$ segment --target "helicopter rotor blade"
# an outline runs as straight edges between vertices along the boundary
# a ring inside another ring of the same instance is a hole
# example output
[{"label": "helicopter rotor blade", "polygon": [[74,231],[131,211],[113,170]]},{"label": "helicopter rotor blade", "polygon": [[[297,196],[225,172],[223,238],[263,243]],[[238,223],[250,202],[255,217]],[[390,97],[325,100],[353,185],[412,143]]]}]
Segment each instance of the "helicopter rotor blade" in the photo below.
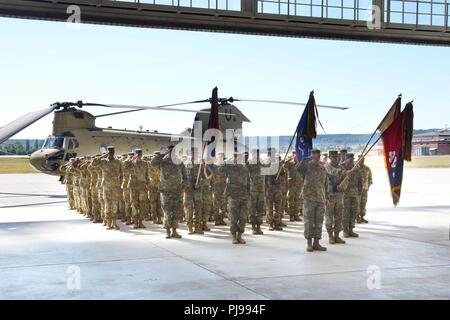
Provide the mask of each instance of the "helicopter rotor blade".
[{"label": "helicopter rotor blade", "polygon": [[[273,104],[282,104],[291,105],[304,106],[307,104],[305,103],[295,102],[289,101],[269,100],[246,99],[240,99],[230,98],[230,100],[240,102],[238,101],[247,102],[270,103]],[[317,105],[318,108],[324,108],[341,110],[345,110],[349,109],[348,107],[344,107],[325,105]]]},{"label": "helicopter rotor blade", "polygon": [[11,122],[0,128],[0,144],[4,142],[30,125],[44,117],[55,110],[55,106],[51,106],[51,107],[44,109],[28,113],[21,117]]},{"label": "helicopter rotor blade", "polygon": [[[84,105],[89,105],[93,106],[93,105],[106,107],[110,108],[127,109],[133,109],[128,111],[123,111],[99,115],[95,117],[97,118],[109,116],[132,112],[147,110],[173,111],[182,112],[197,113],[201,113],[210,114],[210,111],[195,110],[191,109],[167,108],[172,105],[156,106],[153,107],[149,106],[136,106],[128,105],[106,104],[101,104],[103,105],[90,103]],[[224,115],[231,115],[226,113],[218,113]],[[205,101],[201,101],[195,103],[197,103],[209,101],[210,100]],[[182,103],[185,104],[191,104],[189,103]],[[179,103],[175,105],[180,105]]]}]

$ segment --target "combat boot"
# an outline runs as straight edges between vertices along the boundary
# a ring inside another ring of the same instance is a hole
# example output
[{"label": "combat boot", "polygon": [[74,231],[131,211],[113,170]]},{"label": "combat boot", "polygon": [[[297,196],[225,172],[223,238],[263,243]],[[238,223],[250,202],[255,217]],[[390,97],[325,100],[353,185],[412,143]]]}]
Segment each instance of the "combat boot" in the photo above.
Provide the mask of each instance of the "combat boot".
[{"label": "combat boot", "polygon": [[294,221],[299,222],[303,221],[302,220],[299,215],[294,215]]},{"label": "combat boot", "polygon": [[160,217],[158,217],[157,220],[157,224],[163,224],[163,223]]},{"label": "combat boot", "polygon": [[134,224],[133,229],[139,229],[139,221],[136,219],[134,219]]},{"label": "combat boot", "polygon": [[131,217],[127,217],[125,225],[126,224],[127,225],[131,225],[132,224],[132,220]]},{"label": "combat boot", "polygon": [[257,234],[259,235],[263,235],[264,234],[262,230],[261,231],[261,226],[259,225],[257,225]]},{"label": "combat boot", "polygon": [[359,237],[359,234],[358,234],[354,232],[353,233],[353,229],[350,229],[349,232],[349,236],[352,237]]},{"label": "combat boot", "polygon": [[226,222],[222,219],[224,218],[221,218],[220,221],[220,225],[223,226],[227,226]]},{"label": "combat boot", "polygon": [[188,234],[191,235],[195,233],[195,231],[193,229],[192,225],[188,225]]},{"label": "combat boot", "polygon": [[257,235],[258,233],[258,231],[256,225],[252,225],[252,233],[253,235]]},{"label": "combat boot", "polygon": [[203,229],[202,231],[202,226],[200,225],[196,225],[194,231],[194,233],[199,234],[204,234]]},{"label": "combat boot", "polygon": [[221,226],[222,225],[221,222],[222,221],[216,220],[214,223],[215,226]]},{"label": "combat boot", "polygon": [[274,231],[275,229],[274,230],[274,225],[275,224],[271,223],[269,225],[269,231]]},{"label": "combat boot", "polygon": [[359,217],[357,217],[356,222],[359,224],[363,223],[362,222],[361,218]]},{"label": "combat boot", "polygon": [[336,243],[335,238],[332,231],[328,231],[329,241],[330,244],[334,244]]},{"label": "combat boot", "polygon": [[350,236],[349,230],[348,229],[344,229],[343,232],[344,239],[345,238],[349,238]]},{"label": "combat boot", "polygon": [[203,231],[210,231],[211,230],[208,226],[206,221],[204,222],[202,227]]},{"label": "combat boot", "polygon": [[361,218],[362,222],[367,224],[368,222],[369,221],[363,218]]},{"label": "combat boot", "polygon": [[278,227],[287,227],[287,226],[281,219],[278,225],[280,226]]},{"label": "combat boot", "polygon": [[334,239],[336,244],[344,244],[347,242],[345,241],[339,237],[339,232],[335,232],[334,235]]},{"label": "combat boot", "polygon": [[172,232],[171,237],[174,238],[179,239],[183,237],[177,233],[176,228],[172,228]]},{"label": "combat boot", "polygon": [[235,244],[239,244],[239,242],[237,238],[236,233],[232,233],[234,234],[231,236],[233,236],[232,243]]},{"label": "combat boot", "polygon": [[246,244],[246,241],[242,239],[242,233],[238,233],[237,239],[240,244]]},{"label": "combat boot", "polygon": [[295,217],[294,216],[290,216],[290,222],[294,222],[295,221]]},{"label": "combat boot", "polygon": [[283,226],[280,224],[275,224],[274,226],[274,230],[278,231],[282,231],[284,229],[280,226]]},{"label": "combat boot", "polygon": [[327,249],[327,248],[320,245],[319,240],[320,239],[315,238],[314,240],[313,249],[319,251],[326,251]]},{"label": "combat boot", "polygon": [[143,223],[142,219],[139,223],[139,228],[145,229],[146,227]]},{"label": "combat boot", "polygon": [[307,239],[307,247],[306,251],[309,252],[313,252],[312,239]]},{"label": "combat boot", "polygon": [[171,237],[171,235],[170,228],[166,228],[166,239],[170,239]]}]

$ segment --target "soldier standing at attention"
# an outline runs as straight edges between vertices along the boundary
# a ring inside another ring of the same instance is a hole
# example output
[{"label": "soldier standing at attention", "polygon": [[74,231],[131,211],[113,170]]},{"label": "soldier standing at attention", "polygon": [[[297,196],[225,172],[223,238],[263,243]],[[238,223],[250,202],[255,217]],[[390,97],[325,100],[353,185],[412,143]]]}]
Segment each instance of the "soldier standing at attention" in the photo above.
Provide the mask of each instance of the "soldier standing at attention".
[{"label": "soldier standing at attention", "polygon": [[[208,226],[208,222],[210,218],[212,215],[212,206],[213,202],[212,195],[213,191],[212,190],[212,183],[211,179],[206,179],[206,177],[203,181],[203,177],[201,177],[203,186],[203,190],[202,194],[203,198],[203,204],[202,213],[203,223],[202,230],[205,231],[210,231],[210,228]],[[207,164],[203,161],[202,170],[203,170]],[[203,171],[201,174],[202,175]]]},{"label": "soldier standing at attention", "polygon": [[[273,175],[265,175],[265,187],[266,199],[267,207],[266,205],[267,215],[266,219],[269,226],[269,231],[275,231],[273,230],[281,231],[283,230],[280,224],[282,213],[282,191],[280,185],[280,178],[277,179],[275,172]],[[270,161],[274,161],[275,159],[271,150],[269,155]],[[280,166],[282,164],[278,162]]]},{"label": "soldier standing at attention", "polygon": [[61,167],[60,171],[64,174],[68,201],[68,209],[70,210],[74,210],[75,208],[75,204],[73,190],[73,177],[70,168],[75,160],[76,159],[72,158],[67,163],[62,166]]},{"label": "soldier standing at attention", "polygon": [[[94,160],[91,160],[88,165],[87,168],[90,173],[91,177],[91,198],[92,204],[91,211],[92,209],[93,223],[97,223],[101,222],[101,212],[99,196],[98,190],[99,170],[100,169],[92,167],[92,161]],[[97,155],[93,158],[95,158],[99,157],[99,155]]]},{"label": "soldier standing at attention", "polygon": [[224,221],[224,219],[227,213],[227,201],[225,192],[226,190],[226,176],[220,172],[219,168],[224,165],[224,153],[218,153],[216,159],[216,160],[213,184],[213,212],[215,224],[216,226],[227,225]]},{"label": "soldier standing at attention", "polygon": [[183,178],[184,198],[184,203],[186,215],[186,219],[188,230],[188,234],[204,234],[203,229],[203,219],[202,215],[203,205],[203,185],[200,180],[198,186],[196,184],[199,167],[195,162],[196,156],[195,149],[191,149],[191,159],[185,162]]},{"label": "soldier standing at attention", "polygon": [[297,221],[302,221],[299,215],[300,209],[299,207],[300,203],[300,196],[302,185],[302,177],[298,171],[296,167],[298,163],[298,157],[294,154],[292,158],[288,161],[287,161],[285,166],[287,171],[288,181],[288,213],[290,217],[290,222]]},{"label": "soldier standing at attention", "polygon": [[134,155],[134,151],[127,154],[127,158],[123,158],[121,162],[122,168],[122,181],[121,186],[124,202],[125,224],[130,225],[133,223],[132,218],[132,207],[131,192],[128,186],[130,180],[131,170],[133,164],[132,162]]},{"label": "soldier standing at attention", "polygon": [[329,203],[328,196],[328,188],[327,173],[324,167],[320,161],[320,150],[313,149],[311,158],[301,161],[297,168],[304,178],[303,194],[304,198],[304,207],[303,211],[304,215],[304,234],[307,241],[307,252],[311,252],[315,250],[320,251],[327,251],[326,247],[321,246],[319,242],[322,236],[322,228],[326,205]]},{"label": "soldier standing at attention", "polygon": [[347,159],[344,165],[344,168],[349,171],[353,169],[348,179],[348,186],[345,192],[344,199],[343,227],[344,233],[344,237],[358,237],[359,235],[353,231],[355,226],[356,218],[359,213],[360,209],[360,199],[362,191],[362,176],[360,170],[354,168],[354,153],[348,153],[346,157]]},{"label": "soldier standing at attention", "polygon": [[147,183],[149,179],[148,164],[144,162],[142,158],[143,154],[141,149],[136,149],[135,151],[136,155],[133,160],[130,169],[129,179],[128,183],[128,187],[130,191],[134,229],[145,228],[143,221],[148,213],[148,203],[149,205]]},{"label": "soldier standing at attention", "polygon": [[247,167],[243,165],[244,159],[238,159],[238,154],[234,153],[234,164],[226,164],[220,167],[220,172],[226,175],[227,180],[228,209],[230,224],[230,231],[233,237],[232,244],[243,244],[247,243],[243,240],[242,235],[244,232],[247,219],[248,205],[248,201],[245,190],[247,190],[249,182],[249,172]]},{"label": "soldier standing at attention", "polygon": [[[368,221],[364,218],[366,214],[366,208],[368,197],[368,192],[370,187],[373,183],[371,170],[368,166],[364,164],[364,160],[363,158],[360,162],[360,167],[359,169],[362,176],[362,191],[360,201],[360,209],[358,217],[358,223],[368,223]],[[360,157],[358,158],[361,158],[361,154]]]},{"label": "soldier standing at attention", "polygon": [[115,229],[120,229],[116,221],[119,211],[119,203],[121,190],[120,189],[120,185],[122,177],[121,162],[114,157],[115,149],[113,146],[108,146],[108,153],[100,158],[96,159],[92,162],[92,166],[101,168],[102,174],[102,178],[103,198],[105,202],[104,214],[105,214],[106,225],[108,230]]},{"label": "soldier standing at attention", "polygon": [[263,166],[260,161],[260,151],[259,148],[256,152],[256,163],[248,164],[250,183],[250,202],[249,219],[252,226],[252,234],[257,235],[262,235],[263,231],[261,230],[261,226],[263,222],[264,209],[265,199],[265,177],[262,175],[261,170]]},{"label": "soldier standing at attention", "polygon": [[280,175],[279,175],[281,194],[281,214],[279,218],[279,225],[282,227],[287,227],[287,226],[283,221],[284,214],[288,212],[288,180],[287,171],[285,167],[285,161],[281,159],[281,156],[279,156],[279,160],[281,167]]},{"label": "soldier standing at attention", "polygon": [[[174,147],[173,145],[168,147],[168,152],[164,155],[156,153],[151,162],[151,165],[158,169],[160,173],[160,192],[162,209],[164,216],[164,224],[166,231],[166,238],[181,238],[181,235],[178,234],[176,230],[178,227],[178,217],[182,203],[181,197],[182,191],[182,183],[183,179],[182,174],[182,166],[173,162],[172,155]],[[173,155],[174,159],[177,155]]]},{"label": "soldier standing at attention", "polygon": [[342,229],[342,219],[344,203],[344,190],[340,189],[340,185],[346,175],[346,171],[339,164],[339,155],[337,151],[329,151],[329,155],[330,163],[325,164],[325,168],[328,174],[328,191],[330,204],[327,207],[325,213],[325,223],[329,238],[329,244],[345,244],[345,241],[340,238],[339,234]]},{"label": "soldier standing at attention", "polygon": [[[160,174],[158,169],[151,164],[151,158],[148,164],[150,177],[149,186],[149,190],[150,210],[153,222],[153,224],[162,224],[161,213],[161,208],[160,193],[159,189],[160,185]],[[159,155],[159,152],[154,153]]]}]

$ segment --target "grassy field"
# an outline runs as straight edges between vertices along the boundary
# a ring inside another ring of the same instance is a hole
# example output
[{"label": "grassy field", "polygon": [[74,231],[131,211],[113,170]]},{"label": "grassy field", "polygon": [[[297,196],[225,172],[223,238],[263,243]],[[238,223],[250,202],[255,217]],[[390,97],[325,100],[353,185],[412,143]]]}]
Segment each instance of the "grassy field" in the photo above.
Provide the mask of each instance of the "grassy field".
[{"label": "grassy field", "polygon": [[[419,156],[417,157],[413,157],[411,162],[405,162],[405,168],[450,168],[450,156]],[[385,167],[384,161],[384,157],[371,156],[366,158],[365,163],[370,167],[374,169],[383,168]]]},{"label": "grassy field", "polygon": [[0,157],[0,174],[11,173],[36,173],[36,171],[35,171],[30,167],[28,158],[3,157]]}]

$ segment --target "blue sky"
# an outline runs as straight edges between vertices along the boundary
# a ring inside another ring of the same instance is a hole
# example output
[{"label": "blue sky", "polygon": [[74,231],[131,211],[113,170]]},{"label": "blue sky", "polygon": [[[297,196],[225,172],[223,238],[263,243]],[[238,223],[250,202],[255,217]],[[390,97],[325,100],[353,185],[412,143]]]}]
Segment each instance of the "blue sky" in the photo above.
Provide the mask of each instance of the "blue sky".
[{"label": "blue sky", "polygon": [[[240,98],[288,100],[306,102],[310,90],[315,90],[316,103],[351,107],[346,111],[320,109],[320,116],[327,133],[367,133],[373,130],[399,93],[403,93],[404,102],[414,99],[416,128],[443,127],[450,122],[450,48],[339,41],[271,37],[88,25],[73,30],[63,23],[0,18],[0,68],[1,126],[28,112],[44,108],[56,101],[82,101],[149,106],[208,98],[214,86],[219,86],[219,96],[232,96]],[[253,122],[244,126],[246,135],[291,135],[302,112],[302,107],[246,103],[236,104]],[[98,125],[119,128],[137,129],[141,125],[148,129],[177,133],[192,125],[194,114],[146,111],[141,113],[98,119]],[[51,131],[52,116],[48,116],[17,135],[16,138],[46,137]],[[88,109],[96,115],[105,111],[97,109]]]}]

